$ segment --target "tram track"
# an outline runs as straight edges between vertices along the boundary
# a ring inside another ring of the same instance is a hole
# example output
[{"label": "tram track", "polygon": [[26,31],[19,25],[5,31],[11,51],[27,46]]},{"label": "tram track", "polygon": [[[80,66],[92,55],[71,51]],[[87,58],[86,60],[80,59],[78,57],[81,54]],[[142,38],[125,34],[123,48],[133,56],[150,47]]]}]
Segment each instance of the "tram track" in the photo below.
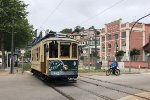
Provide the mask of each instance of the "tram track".
[{"label": "tram track", "polygon": [[[84,91],[96,96],[105,100],[116,100],[114,99],[113,99],[107,96],[99,94],[93,91],[91,91],[87,89],[80,87],[74,84],[69,85],[72,86]],[[71,96],[60,89],[56,87],[58,86],[56,85],[54,85],[48,82],[45,83],[52,88],[57,92],[61,94],[61,95],[65,97],[69,100],[77,100]]]},{"label": "tram track", "polygon": [[51,86],[51,88],[52,88],[63,96],[67,98],[69,100],[77,100],[75,99],[69,95],[58,89],[54,86]]},{"label": "tram track", "polygon": [[[150,98],[148,98],[141,96],[131,93],[121,90],[109,87],[107,87],[107,86],[96,83],[95,83],[81,79],[77,79],[80,81],[90,84],[104,88],[115,91],[123,93],[137,97],[147,100],[150,100]],[[126,88],[135,89],[146,92],[150,92],[148,90],[140,89],[128,86],[119,84],[118,83],[114,83],[107,81],[105,81],[97,79],[87,77],[83,76],[79,76],[85,78],[87,78],[93,80],[99,81],[99,82],[111,84],[116,85],[122,86]]]},{"label": "tram track", "polygon": [[46,85],[50,87],[63,96],[69,100],[76,100],[76,99],[62,91],[55,86],[57,85],[61,85],[59,84],[55,84],[55,81],[54,83],[47,80],[46,80],[44,81],[43,81]]},{"label": "tram track", "polygon": [[74,84],[74,87],[76,87],[87,92],[89,92],[89,93],[99,97],[105,100],[116,100],[111,98],[110,97],[99,94],[96,93],[87,89],[79,87],[80,86],[75,86]]},{"label": "tram track", "polygon": [[108,81],[106,81],[102,80],[89,77],[83,76],[79,76],[81,77],[93,80],[105,83],[108,83],[114,85],[121,86],[127,88],[139,90],[145,92],[150,92],[149,90],[147,90],[139,88],[134,87],[127,85],[116,83]]}]

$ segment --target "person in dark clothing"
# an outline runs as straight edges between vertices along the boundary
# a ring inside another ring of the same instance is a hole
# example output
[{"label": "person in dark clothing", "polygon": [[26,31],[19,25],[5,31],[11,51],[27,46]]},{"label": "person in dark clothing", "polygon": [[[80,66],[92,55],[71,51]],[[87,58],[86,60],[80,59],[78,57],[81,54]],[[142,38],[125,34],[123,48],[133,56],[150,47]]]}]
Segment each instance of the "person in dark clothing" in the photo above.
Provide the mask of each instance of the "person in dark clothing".
[{"label": "person in dark clothing", "polygon": [[115,76],[115,71],[118,66],[118,62],[117,61],[113,61],[111,65],[112,71],[113,69],[113,73]]}]

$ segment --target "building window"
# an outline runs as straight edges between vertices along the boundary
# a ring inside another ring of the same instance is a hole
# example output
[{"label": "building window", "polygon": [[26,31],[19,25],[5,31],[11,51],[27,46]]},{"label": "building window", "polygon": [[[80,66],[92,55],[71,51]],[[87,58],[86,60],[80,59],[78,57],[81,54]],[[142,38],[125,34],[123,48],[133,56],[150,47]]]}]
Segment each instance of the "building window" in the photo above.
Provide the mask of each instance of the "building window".
[{"label": "building window", "polygon": [[111,35],[108,35],[108,40],[111,40]]},{"label": "building window", "polygon": [[122,32],[121,35],[122,38],[126,38],[126,32]]},{"label": "building window", "polygon": [[105,41],[105,37],[102,37],[102,41]]},{"label": "building window", "polygon": [[108,44],[108,52],[112,51],[111,50],[111,44]]},{"label": "building window", "polygon": [[115,39],[118,39],[118,34],[116,34],[114,35]]},{"label": "building window", "polygon": [[111,48],[111,44],[108,44],[108,48]]},{"label": "building window", "polygon": [[122,46],[126,46],[126,42],[124,41],[122,41]]},{"label": "building window", "polygon": [[105,52],[105,46],[106,45],[102,44],[102,52]]}]

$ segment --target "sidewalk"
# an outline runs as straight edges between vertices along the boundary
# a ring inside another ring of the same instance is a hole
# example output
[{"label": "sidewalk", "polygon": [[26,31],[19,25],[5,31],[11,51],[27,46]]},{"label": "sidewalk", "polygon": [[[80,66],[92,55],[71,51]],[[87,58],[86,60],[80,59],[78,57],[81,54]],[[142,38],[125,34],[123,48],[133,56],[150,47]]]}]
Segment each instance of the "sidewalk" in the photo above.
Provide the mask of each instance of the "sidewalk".
[{"label": "sidewalk", "polygon": [[[129,68],[123,68],[125,69],[120,69],[121,72],[119,73],[124,74],[137,74],[146,73],[150,73],[150,69],[139,69],[131,68],[131,72],[129,72]],[[83,76],[89,75],[87,76],[96,75],[105,76],[106,74],[106,72],[92,72],[94,73],[91,72],[89,73],[79,73],[79,75],[85,75]],[[106,70],[108,69],[106,68],[101,68]]]},{"label": "sidewalk", "polygon": [[126,74],[135,74],[146,73],[150,73],[150,69],[141,69],[135,68],[131,68],[131,72],[129,72],[129,68],[125,68],[121,70],[121,73]]},{"label": "sidewalk", "polygon": [[20,69],[14,69],[13,73],[14,72],[13,74],[10,74],[10,69],[0,69],[0,76],[4,76],[16,74],[22,74],[22,70]]}]

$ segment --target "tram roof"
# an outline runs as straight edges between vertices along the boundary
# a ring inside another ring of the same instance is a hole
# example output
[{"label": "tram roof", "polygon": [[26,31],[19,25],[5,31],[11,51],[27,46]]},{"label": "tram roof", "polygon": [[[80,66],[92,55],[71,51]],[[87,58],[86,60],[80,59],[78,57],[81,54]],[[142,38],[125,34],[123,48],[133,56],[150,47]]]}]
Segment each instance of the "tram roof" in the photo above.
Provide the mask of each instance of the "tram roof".
[{"label": "tram roof", "polygon": [[76,40],[68,38],[58,38],[52,37],[54,38],[49,38],[45,39],[47,40],[54,41],[52,40],[61,41],[71,41],[76,42]]},{"label": "tram roof", "polygon": [[67,39],[67,35],[62,33],[60,33],[52,32],[48,34],[43,37],[40,36],[36,38],[32,41],[32,46],[33,46],[44,40],[53,40],[66,41],[74,41],[75,43],[76,40],[68,38]]}]

